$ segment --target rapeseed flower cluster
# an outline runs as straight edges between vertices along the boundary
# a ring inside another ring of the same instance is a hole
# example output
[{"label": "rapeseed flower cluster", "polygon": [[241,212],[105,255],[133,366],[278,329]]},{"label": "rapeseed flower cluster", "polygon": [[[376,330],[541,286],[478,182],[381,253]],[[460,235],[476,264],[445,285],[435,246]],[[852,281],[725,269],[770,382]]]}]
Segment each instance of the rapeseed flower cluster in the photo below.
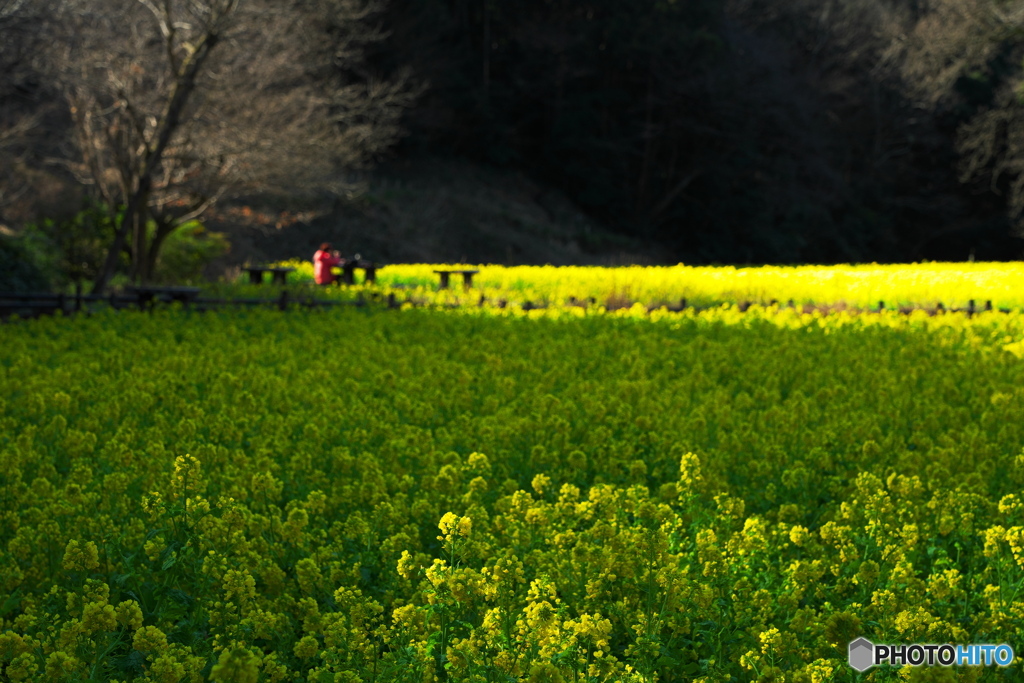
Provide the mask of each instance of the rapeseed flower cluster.
[{"label": "rapeseed flower cluster", "polygon": [[[1024,363],[1004,347],[1024,337],[1023,316],[819,316],[785,309],[722,310],[676,315],[470,312],[396,311],[194,313],[176,310],[33,321],[0,330],[0,680],[223,681],[780,681],[822,683],[848,680],[844,647],[859,635],[877,642],[1014,642],[1024,623],[1021,571],[1024,566]],[[863,677],[874,682],[940,675],[880,668]]]}]

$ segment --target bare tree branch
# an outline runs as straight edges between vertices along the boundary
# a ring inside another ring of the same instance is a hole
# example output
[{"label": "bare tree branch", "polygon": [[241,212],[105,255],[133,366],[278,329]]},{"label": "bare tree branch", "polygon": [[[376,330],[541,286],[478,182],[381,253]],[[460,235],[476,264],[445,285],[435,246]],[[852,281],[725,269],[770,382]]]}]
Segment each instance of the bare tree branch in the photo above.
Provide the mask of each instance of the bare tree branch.
[{"label": "bare tree branch", "polygon": [[408,77],[351,79],[365,46],[384,34],[369,23],[382,5],[375,0],[130,0],[63,0],[66,13],[57,29],[64,32],[48,55],[50,72],[65,93],[75,126],[77,157],[67,161],[123,219],[103,271],[93,284],[96,292],[105,288],[124,247],[131,246],[134,276],[146,280],[163,236],[147,244],[146,220],[156,219],[159,235],[201,215],[222,198],[249,193],[273,192],[289,195],[345,190],[341,169],[358,167],[382,153],[401,133],[399,118],[417,94]]}]

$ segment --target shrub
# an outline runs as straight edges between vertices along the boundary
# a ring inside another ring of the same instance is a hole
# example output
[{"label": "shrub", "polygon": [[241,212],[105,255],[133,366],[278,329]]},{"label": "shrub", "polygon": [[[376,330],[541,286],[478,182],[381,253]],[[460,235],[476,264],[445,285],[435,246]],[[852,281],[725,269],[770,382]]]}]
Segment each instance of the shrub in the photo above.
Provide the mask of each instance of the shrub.
[{"label": "shrub", "polygon": [[37,258],[22,240],[0,236],[0,290],[5,291],[24,292],[31,291],[48,290],[51,285]]}]

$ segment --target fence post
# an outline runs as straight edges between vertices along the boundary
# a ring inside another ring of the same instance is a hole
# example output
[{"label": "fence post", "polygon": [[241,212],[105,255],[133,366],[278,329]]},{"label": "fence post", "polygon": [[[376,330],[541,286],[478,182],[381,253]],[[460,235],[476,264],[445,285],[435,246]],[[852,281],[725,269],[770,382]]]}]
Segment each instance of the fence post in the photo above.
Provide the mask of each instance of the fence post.
[{"label": "fence post", "polygon": [[288,303],[288,294],[287,290],[282,290],[281,295],[278,302],[278,307],[280,311],[286,311]]},{"label": "fence post", "polygon": [[975,314],[976,309],[975,308],[975,300],[971,299],[968,303],[968,316],[971,317]]}]

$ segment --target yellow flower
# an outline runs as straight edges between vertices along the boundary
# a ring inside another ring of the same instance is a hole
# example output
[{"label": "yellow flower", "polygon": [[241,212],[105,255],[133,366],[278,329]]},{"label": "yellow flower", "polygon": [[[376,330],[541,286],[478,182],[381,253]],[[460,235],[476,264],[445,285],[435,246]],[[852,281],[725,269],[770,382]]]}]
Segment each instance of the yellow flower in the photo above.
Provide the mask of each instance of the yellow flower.
[{"label": "yellow flower", "polygon": [[543,495],[550,486],[551,482],[551,478],[544,474],[536,474],[532,480],[531,485],[534,491],[539,495]]},{"label": "yellow flower", "polygon": [[82,670],[82,662],[74,656],[62,651],[55,651],[48,656],[45,663],[45,675],[49,681],[63,681],[67,678],[73,676]]},{"label": "yellow flower", "polygon": [[917,524],[908,524],[903,527],[900,533],[905,548],[909,550],[914,548],[918,542],[919,536],[919,530]]},{"label": "yellow flower", "polygon": [[447,584],[450,578],[450,573],[446,560],[434,558],[431,566],[427,568],[425,573],[427,578],[435,589],[440,589]]},{"label": "yellow flower", "polygon": [[83,545],[74,539],[70,539],[66,547],[62,563],[65,570],[70,571],[95,570],[99,565],[99,558],[98,549],[95,543],[91,541],[87,542]]},{"label": "yellow flower", "polygon": [[412,579],[417,569],[413,557],[408,550],[403,550],[401,556],[397,562],[397,573],[404,578],[408,579]]},{"label": "yellow flower", "polygon": [[490,463],[488,458],[485,454],[474,452],[467,457],[467,464],[470,470],[477,472],[487,472],[490,468]]},{"label": "yellow flower", "polygon": [[542,662],[532,666],[529,672],[527,679],[528,683],[564,683],[565,679],[557,667],[549,662]]},{"label": "yellow flower", "polygon": [[268,680],[272,683],[277,683],[289,677],[289,670],[285,665],[277,661],[276,653],[272,653],[264,658],[263,663],[264,672]]},{"label": "yellow flower", "polygon": [[6,668],[6,675],[11,681],[18,682],[33,679],[37,675],[38,669],[34,655],[28,652],[25,652],[13,658]]},{"label": "yellow flower", "polygon": [[285,526],[289,537],[293,539],[299,536],[303,530],[307,527],[309,521],[307,512],[302,508],[296,507],[289,512]]},{"label": "yellow flower", "polygon": [[453,538],[465,538],[469,536],[472,528],[472,520],[468,517],[461,517],[451,512],[447,512],[441,519],[438,524],[439,529],[443,535],[438,537],[438,540],[450,541]]},{"label": "yellow flower", "polygon": [[157,683],[179,683],[186,673],[185,666],[169,653],[165,653],[158,656],[148,668],[148,672],[149,678]]},{"label": "yellow flower", "polygon": [[935,617],[921,607],[917,606],[906,610],[902,611],[896,616],[895,625],[896,630],[910,639],[910,642],[914,642],[914,638],[924,635],[927,631],[928,627],[935,621]]},{"label": "yellow flower", "polygon": [[137,602],[133,600],[127,600],[120,603],[116,609],[116,619],[119,624],[133,630],[137,630],[142,626],[143,616],[141,609]]},{"label": "yellow flower", "polygon": [[211,668],[210,681],[221,681],[225,683],[256,683],[259,676],[259,658],[248,649],[237,647],[225,649],[220,656],[217,663]]},{"label": "yellow flower", "polygon": [[156,626],[149,625],[141,627],[137,630],[133,638],[133,647],[141,652],[162,652],[167,649],[168,645],[166,635]]},{"label": "yellow flower", "polygon": [[392,613],[392,618],[395,624],[409,626],[413,625],[416,621],[417,609],[415,605],[405,605],[394,609]]},{"label": "yellow flower", "polygon": [[593,615],[584,613],[579,619],[566,622],[565,626],[579,637],[589,639],[595,648],[602,648],[607,646],[612,632],[612,625],[610,620],[601,618],[601,614]]},{"label": "yellow flower", "polygon": [[804,672],[810,676],[810,683],[829,683],[832,679],[835,669],[832,663],[827,660],[822,659],[818,659],[804,667]]},{"label": "yellow flower", "polygon": [[199,460],[188,454],[175,458],[171,482],[172,495],[176,496],[189,493],[198,489],[199,482],[201,471],[201,466]]},{"label": "yellow flower", "polygon": [[686,453],[681,456],[680,465],[680,477],[679,481],[681,494],[691,495],[699,491],[703,485],[703,478],[701,470],[701,464],[698,456],[692,453]]},{"label": "yellow flower", "polygon": [[[323,576],[320,569],[312,558],[307,557],[298,561],[295,565],[296,579],[304,595],[313,595],[323,581]],[[247,575],[246,584],[242,592],[246,597],[255,598],[255,583],[251,576]],[[226,575],[225,580],[226,586],[228,577]],[[229,570],[228,574],[233,573]]]},{"label": "yellow flower", "polygon": [[1015,494],[1008,494],[1001,498],[998,504],[998,510],[1000,514],[1011,515],[1019,511],[1022,506],[1020,499]]},{"label": "yellow flower", "polygon": [[314,637],[306,635],[296,643],[293,649],[295,656],[301,659],[310,659],[316,656],[319,646],[318,641]]},{"label": "yellow flower", "polygon": [[1006,529],[1001,526],[997,525],[987,529],[982,533],[984,540],[984,548],[983,553],[985,557],[992,558],[998,557],[1000,550],[1000,542],[1004,540]]},{"label": "yellow flower", "polygon": [[794,545],[803,546],[810,538],[810,534],[807,528],[799,525],[795,525],[790,529],[789,536],[791,541]]},{"label": "yellow flower", "polygon": [[745,503],[743,499],[730,496],[727,494],[717,494],[714,499],[717,509],[719,513],[734,519],[742,519],[745,511]]},{"label": "yellow flower", "polygon": [[117,625],[117,621],[115,609],[112,605],[92,602],[85,605],[83,610],[82,623],[84,630],[88,633],[113,631]]},{"label": "yellow flower", "polygon": [[764,631],[759,634],[759,639],[761,643],[761,652],[767,654],[771,650],[778,648],[782,641],[782,638],[780,632],[776,627],[773,627],[768,630]]},{"label": "yellow flower", "polygon": [[10,631],[0,633],[0,662],[9,661],[18,655],[29,651],[30,647],[25,643],[24,638],[20,635]]}]

